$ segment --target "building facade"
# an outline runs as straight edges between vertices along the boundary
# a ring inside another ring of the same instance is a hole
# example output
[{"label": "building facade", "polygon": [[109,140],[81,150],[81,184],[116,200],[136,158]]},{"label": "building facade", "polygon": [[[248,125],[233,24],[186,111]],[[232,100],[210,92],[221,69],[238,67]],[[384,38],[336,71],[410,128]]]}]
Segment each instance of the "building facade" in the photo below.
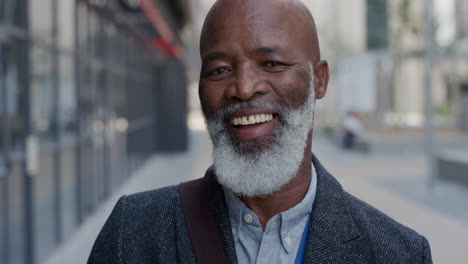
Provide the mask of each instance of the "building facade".
[{"label": "building facade", "polygon": [[[336,15],[332,16],[328,15],[327,8],[322,7],[323,12],[317,12],[317,22],[322,43],[331,42],[324,47],[325,55],[332,54],[332,80],[325,106],[319,116],[332,117],[331,126],[341,123],[339,117],[348,111],[358,111],[364,116],[370,129],[423,129],[425,114],[425,78],[425,52],[427,43],[425,39],[426,25],[425,9],[426,1],[400,0],[395,1],[383,0],[354,1],[352,6],[347,6],[337,1]],[[434,33],[436,60],[433,73],[433,100],[435,108],[435,123],[438,128],[453,130],[466,130],[467,124],[466,118],[467,109],[464,89],[466,81],[466,71],[468,64],[468,43],[465,35],[467,14],[466,1],[450,0],[434,0],[434,21],[437,26]],[[358,17],[339,13],[341,9],[354,11],[348,13],[362,14]],[[310,6],[320,10],[319,1],[311,1]],[[332,31],[340,32],[334,38],[329,36]],[[321,16],[333,18],[321,21]],[[354,32],[352,37],[348,37],[347,32]]]},{"label": "building facade", "polygon": [[[78,226],[150,155],[158,151],[183,151],[186,147],[185,67],[182,61],[179,34],[187,20],[186,1],[161,1],[7,0],[0,0],[0,264],[41,263],[62,243],[71,237]],[[171,134],[177,135],[178,139],[166,139]],[[172,120],[166,119],[167,113],[172,113]]]}]

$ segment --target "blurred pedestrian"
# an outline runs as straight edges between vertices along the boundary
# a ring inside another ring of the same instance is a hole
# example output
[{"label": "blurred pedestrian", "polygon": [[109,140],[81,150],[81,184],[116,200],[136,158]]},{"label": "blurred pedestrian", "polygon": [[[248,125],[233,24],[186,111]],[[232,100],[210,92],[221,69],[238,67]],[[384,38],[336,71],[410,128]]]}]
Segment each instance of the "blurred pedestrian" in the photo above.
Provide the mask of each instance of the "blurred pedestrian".
[{"label": "blurred pedestrian", "polygon": [[344,149],[351,149],[356,146],[356,142],[361,138],[364,130],[362,122],[358,114],[359,113],[357,113],[353,111],[348,111],[344,119],[343,126],[343,137],[342,144]]}]

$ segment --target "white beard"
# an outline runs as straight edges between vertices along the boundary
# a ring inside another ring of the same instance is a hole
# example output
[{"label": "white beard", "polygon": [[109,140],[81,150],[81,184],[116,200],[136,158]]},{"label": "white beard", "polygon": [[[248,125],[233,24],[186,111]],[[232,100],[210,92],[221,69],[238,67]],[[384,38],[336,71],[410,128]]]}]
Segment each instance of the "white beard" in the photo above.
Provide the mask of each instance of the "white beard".
[{"label": "white beard", "polygon": [[[314,85],[312,79],[307,101],[297,109],[286,109],[286,107],[252,103],[242,103],[229,107],[216,113],[214,118],[207,118],[207,127],[214,145],[213,154],[215,174],[219,183],[236,194],[243,197],[256,197],[267,196],[277,191],[291,180],[296,174],[303,159],[309,133],[312,129],[314,121],[315,101]],[[276,109],[280,118],[277,122],[274,143],[265,150],[247,151],[242,151],[243,147],[255,146],[255,142],[234,142],[227,133],[223,120],[225,114],[246,107]]]}]

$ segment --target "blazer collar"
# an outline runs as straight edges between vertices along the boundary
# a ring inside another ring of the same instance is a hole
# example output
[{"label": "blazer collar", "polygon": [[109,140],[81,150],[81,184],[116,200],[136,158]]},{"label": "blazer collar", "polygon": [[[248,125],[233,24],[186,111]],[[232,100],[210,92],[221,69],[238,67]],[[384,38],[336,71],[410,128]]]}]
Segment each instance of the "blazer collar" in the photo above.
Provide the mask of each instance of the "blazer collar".
[{"label": "blazer collar", "polygon": [[[350,248],[343,245],[349,242],[357,240],[360,236],[359,231],[349,210],[349,205],[343,197],[345,193],[341,186],[334,178],[321,164],[314,154],[312,161],[317,173],[317,190],[313,208],[311,224],[309,228],[304,263],[326,263],[331,260],[346,255]],[[229,218],[229,214],[222,187],[217,181],[214,170],[211,166],[205,174],[205,183],[210,185],[209,189],[213,191],[209,194],[209,210],[215,218],[218,230],[222,238],[226,256],[228,263],[233,264],[237,263],[237,256]]]},{"label": "blazer collar", "polygon": [[308,236],[306,250],[304,259],[304,263],[328,263],[346,256],[351,248],[346,245],[348,242],[355,241],[361,236],[349,209],[349,205],[344,197],[345,193],[341,186],[331,174],[326,171],[314,154],[313,162],[317,172],[318,181],[316,198],[314,204],[311,223],[308,232]]}]

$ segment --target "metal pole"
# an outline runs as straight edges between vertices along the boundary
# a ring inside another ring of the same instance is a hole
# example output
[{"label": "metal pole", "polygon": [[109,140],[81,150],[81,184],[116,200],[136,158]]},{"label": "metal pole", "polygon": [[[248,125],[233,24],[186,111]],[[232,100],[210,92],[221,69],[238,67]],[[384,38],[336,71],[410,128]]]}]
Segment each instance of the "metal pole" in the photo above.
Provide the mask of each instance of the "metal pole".
[{"label": "metal pole", "polygon": [[6,61],[4,49],[6,49],[3,42],[0,42],[0,74],[1,78],[0,83],[0,98],[2,99],[0,113],[2,117],[2,126],[0,126],[1,139],[0,156],[0,171],[0,182],[2,189],[2,193],[1,197],[2,209],[3,225],[1,226],[3,235],[0,239],[3,245],[2,252],[0,252],[1,260],[5,263],[9,263],[10,255],[10,236],[9,232],[10,220],[10,203],[9,199],[10,195],[9,186],[9,167],[10,144],[9,133],[11,133],[10,124],[8,117],[8,99],[9,95],[6,80],[7,73],[6,68]]},{"label": "metal pole", "polygon": [[433,120],[434,116],[433,95],[433,70],[435,55],[434,30],[434,14],[433,0],[426,0],[425,3],[426,28],[425,39],[426,44],[425,61],[425,108],[426,116],[425,125],[425,141],[428,166],[428,172],[429,180],[428,184],[429,188],[433,188],[437,177],[436,170],[435,143],[435,130]]},{"label": "metal pole", "polygon": [[[30,48],[31,42],[29,24],[29,0],[22,0],[20,8],[21,12],[21,27],[27,32],[26,38],[20,41],[20,47],[21,53],[20,58],[21,62],[20,79],[23,80],[23,94],[21,98],[21,110],[23,118],[23,135],[24,141],[33,134],[31,123],[31,109],[30,70]],[[22,168],[24,179],[24,187],[23,185],[25,215],[24,216],[24,240],[25,264],[35,264],[35,234],[34,225],[35,221],[34,210],[34,178],[27,168],[28,166],[26,159],[22,159]],[[22,142],[22,146],[23,152],[27,154],[26,142]]]},{"label": "metal pole", "polygon": [[[340,9],[341,5],[340,0],[334,0],[333,5],[334,3],[335,9],[334,7],[332,12],[333,16],[332,21],[336,22],[335,23],[334,30],[334,38],[335,44],[334,42],[335,66],[332,70],[332,76],[338,77],[340,69],[340,63],[342,55],[341,49],[342,49],[340,32],[341,20]],[[337,120],[342,116],[343,112],[342,97],[340,87],[336,80],[334,89],[336,90],[335,101],[336,99],[335,105],[336,109],[330,112],[335,116],[337,110],[340,116]]]},{"label": "metal pole", "polygon": [[80,97],[81,97],[81,92],[80,94],[82,84],[81,79],[83,74],[82,69],[82,59],[80,59],[81,50],[80,46],[79,35],[79,31],[82,30],[78,23],[85,18],[81,17],[79,19],[79,10],[78,5],[82,5],[84,4],[75,0],[74,7],[74,52],[73,56],[74,62],[74,73],[76,89],[75,90],[76,96],[77,110],[75,114],[75,117],[77,121],[76,134],[76,144],[75,146],[76,154],[75,158],[76,162],[76,180],[77,178],[75,198],[76,196],[76,216],[77,224],[81,224],[84,220],[82,187],[83,182],[82,171],[82,161],[81,157],[82,149],[82,143],[83,143],[81,130],[82,124],[81,113],[82,115],[82,109]]},{"label": "metal pole", "polygon": [[99,45],[101,58],[104,66],[100,74],[100,84],[102,99],[101,103],[103,104],[104,114],[102,118],[104,123],[104,129],[102,134],[103,144],[102,146],[103,150],[103,165],[104,189],[103,197],[100,198],[106,199],[109,195],[111,190],[110,169],[110,152],[111,150],[109,138],[109,121],[111,108],[110,105],[109,92],[107,75],[110,73],[109,69],[111,65],[109,61],[109,49],[108,45],[109,41],[104,21],[100,19],[99,33],[101,37]]},{"label": "metal pole", "polygon": [[62,183],[61,178],[61,173],[62,159],[60,153],[62,150],[60,120],[60,109],[59,102],[60,98],[59,79],[59,66],[58,35],[58,28],[59,24],[58,17],[58,8],[59,0],[54,0],[51,2],[52,6],[52,61],[52,80],[53,102],[53,131],[54,146],[53,155],[54,163],[53,167],[54,189],[54,197],[55,239],[56,244],[59,245],[62,241],[63,236],[62,231],[62,227],[63,223],[62,218],[62,206],[61,187]]}]

